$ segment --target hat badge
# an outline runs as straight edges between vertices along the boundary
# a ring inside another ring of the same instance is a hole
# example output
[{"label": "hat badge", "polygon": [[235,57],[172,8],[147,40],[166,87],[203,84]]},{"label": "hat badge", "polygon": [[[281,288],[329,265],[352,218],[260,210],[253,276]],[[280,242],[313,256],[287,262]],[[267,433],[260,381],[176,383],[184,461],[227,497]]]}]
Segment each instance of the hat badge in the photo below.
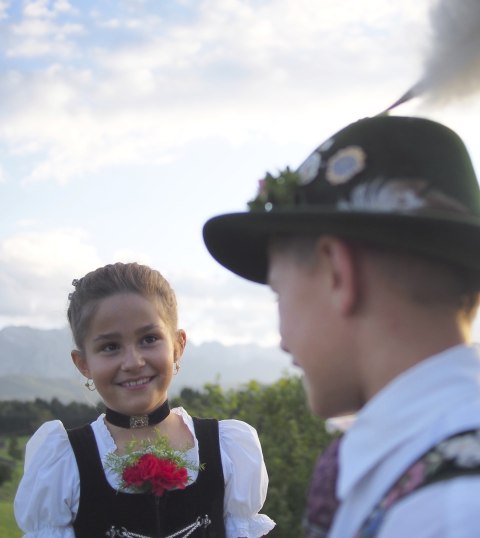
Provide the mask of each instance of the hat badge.
[{"label": "hat badge", "polygon": [[338,151],[329,158],[327,162],[327,166],[325,176],[328,182],[334,185],[339,185],[347,182],[360,172],[365,169],[366,155],[363,149],[358,146],[348,146]]}]

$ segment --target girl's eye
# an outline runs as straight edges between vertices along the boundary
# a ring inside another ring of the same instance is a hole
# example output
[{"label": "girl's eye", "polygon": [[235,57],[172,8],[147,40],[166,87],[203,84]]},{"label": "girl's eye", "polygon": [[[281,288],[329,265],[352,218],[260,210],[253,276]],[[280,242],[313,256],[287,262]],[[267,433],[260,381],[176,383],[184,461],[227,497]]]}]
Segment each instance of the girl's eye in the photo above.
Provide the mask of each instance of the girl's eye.
[{"label": "girl's eye", "polygon": [[159,337],[158,337],[154,335],[148,335],[144,337],[143,338],[143,343],[147,344],[151,344],[154,343],[159,340]]}]

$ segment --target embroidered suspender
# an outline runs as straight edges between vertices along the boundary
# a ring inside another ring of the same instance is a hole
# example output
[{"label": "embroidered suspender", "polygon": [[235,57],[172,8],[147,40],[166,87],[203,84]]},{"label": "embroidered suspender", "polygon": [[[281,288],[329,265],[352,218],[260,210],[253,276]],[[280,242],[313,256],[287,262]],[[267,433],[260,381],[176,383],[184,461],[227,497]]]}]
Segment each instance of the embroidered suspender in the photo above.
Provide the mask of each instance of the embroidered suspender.
[{"label": "embroidered suspender", "polygon": [[416,491],[433,483],[458,477],[472,475],[480,475],[480,430],[472,430],[454,435],[441,442],[425,454],[413,464],[387,492],[372,511],[356,534],[355,538],[374,538],[378,533],[388,511],[395,503]]}]

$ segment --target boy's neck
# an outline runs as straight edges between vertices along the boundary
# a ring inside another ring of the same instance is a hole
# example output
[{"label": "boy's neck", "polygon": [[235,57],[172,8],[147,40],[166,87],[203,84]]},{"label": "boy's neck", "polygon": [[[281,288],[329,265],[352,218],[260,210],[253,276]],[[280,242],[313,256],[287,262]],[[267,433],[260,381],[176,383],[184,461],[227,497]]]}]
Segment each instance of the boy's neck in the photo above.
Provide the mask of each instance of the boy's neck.
[{"label": "boy's neck", "polygon": [[468,343],[470,339],[470,327],[464,322],[458,319],[458,314],[452,311],[446,311],[412,308],[408,312],[408,306],[396,303],[389,311],[382,311],[376,319],[376,323],[369,323],[362,336],[367,351],[363,354],[359,352],[360,370],[363,376],[363,382],[364,394],[367,401],[398,375],[422,361],[445,350],[460,344]]}]

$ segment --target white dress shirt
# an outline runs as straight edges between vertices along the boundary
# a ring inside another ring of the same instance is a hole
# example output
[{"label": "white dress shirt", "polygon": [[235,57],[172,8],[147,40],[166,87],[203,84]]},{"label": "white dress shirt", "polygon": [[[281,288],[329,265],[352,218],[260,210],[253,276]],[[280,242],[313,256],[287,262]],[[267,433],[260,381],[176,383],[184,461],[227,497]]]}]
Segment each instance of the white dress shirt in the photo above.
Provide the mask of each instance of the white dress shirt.
[{"label": "white dress shirt", "polygon": [[[59,420],[44,423],[27,443],[24,474],[20,483],[14,503],[15,516],[18,524],[28,538],[75,538],[72,524],[78,511],[80,492],[78,468],[65,428]],[[258,538],[268,533],[276,524],[265,515],[259,514],[267,494],[268,478],[258,437],[256,430],[244,422],[236,420],[221,420],[219,424],[220,447],[225,484],[224,510],[227,538]],[[116,450],[116,445],[105,424],[103,414],[92,425],[102,462],[107,454]],[[195,445],[185,456],[199,465],[198,442],[194,434],[193,420],[182,407],[170,410],[181,416],[194,437]],[[107,468],[105,474],[110,485],[117,489],[119,485],[119,476]],[[188,471],[192,480],[196,479],[197,471]]]},{"label": "white dress shirt", "polygon": [[[480,428],[480,347],[463,345],[452,348],[421,362],[398,376],[365,405],[343,439],[340,450],[340,472],[337,485],[337,494],[341,503],[328,538],[353,538],[371,511],[397,479],[423,454],[446,437],[466,430]],[[393,506],[388,512],[377,538],[478,538],[480,534],[480,476],[455,478],[432,485],[413,493]]]}]

